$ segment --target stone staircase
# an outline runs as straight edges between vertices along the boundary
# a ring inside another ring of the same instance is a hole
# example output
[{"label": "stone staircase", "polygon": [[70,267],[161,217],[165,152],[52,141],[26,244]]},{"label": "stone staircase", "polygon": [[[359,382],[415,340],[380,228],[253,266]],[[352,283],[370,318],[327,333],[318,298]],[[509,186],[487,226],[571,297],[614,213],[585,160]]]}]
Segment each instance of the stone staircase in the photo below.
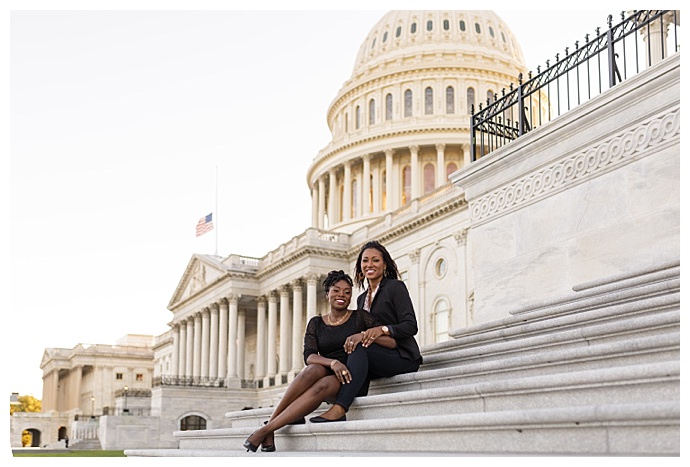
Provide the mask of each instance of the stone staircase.
[{"label": "stone staircase", "polygon": [[92,439],[83,439],[70,444],[69,449],[72,450],[102,450],[100,440],[91,438]]},{"label": "stone staircase", "polygon": [[[418,372],[372,382],[368,396],[357,399],[349,411],[347,422],[288,426],[276,432],[277,453],[245,453],[241,442],[272,413],[270,407],[225,414],[232,427],[212,430],[175,432],[180,449],[126,450],[127,456],[310,456],[489,455],[531,455],[678,456],[680,452],[680,265],[675,263],[652,270],[578,286],[570,298],[516,311],[509,318],[461,330],[452,340],[423,350],[425,362]],[[317,413],[326,409],[325,403]]]}]

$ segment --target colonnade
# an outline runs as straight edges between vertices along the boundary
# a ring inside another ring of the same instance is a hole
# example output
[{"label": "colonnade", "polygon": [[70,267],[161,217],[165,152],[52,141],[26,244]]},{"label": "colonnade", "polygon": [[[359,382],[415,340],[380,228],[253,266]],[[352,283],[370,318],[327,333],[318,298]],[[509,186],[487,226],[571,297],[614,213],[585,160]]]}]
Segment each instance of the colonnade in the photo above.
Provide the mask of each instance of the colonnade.
[{"label": "colonnade", "polygon": [[[434,166],[432,190],[446,184],[450,173],[469,163],[470,154],[468,145],[453,145],[454,151],[459,151],[460,156],[454,155],[451,160],[446,157],[446,144],[434,144],[435,160],[421,160],[420,155],[421,149],[420,145],[411,145],[404,148],[388,149],[378,153],[367,153],[330,168],[312,182],[312,227],[324,229],[359,218],[394,210],[401,207],[406,203],[423,195],[429,189],[425,185],[424,167],[430,163]],[[409,179],[403,173],[404,168],[409,165]]]},{"label": "colonnade", "polygon": [[[232,384],[232,380],[245,380],[264,381],[263,385],[283,384],[303,368],[303,338],[306,325],[309,319],[318,313],[317,295],[318,275],[310,275],[305,278],[300,278],[256,298],[252,303],[252,308],[240,307],[240,295],[231,293],[172,323],[172,375],[185,381],[215,384]],[[247,349],[246,343],[248,335],[256,335],[255,358],[250,362],[246,357]],[[252,373],[248,371],[247,364],[255,366]],[[304,292],[306,286],[306,298]]]}]

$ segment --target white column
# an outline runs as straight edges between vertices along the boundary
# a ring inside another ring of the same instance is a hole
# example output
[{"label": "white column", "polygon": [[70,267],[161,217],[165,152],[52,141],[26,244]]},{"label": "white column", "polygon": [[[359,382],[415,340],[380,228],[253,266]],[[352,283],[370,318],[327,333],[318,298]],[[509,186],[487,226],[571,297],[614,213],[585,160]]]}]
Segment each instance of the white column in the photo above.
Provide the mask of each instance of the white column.
[{"label": "white column", "polygon": [[218,326],[219,330],[218,366],[217,374],[219,378],[225,378],[227,374],[228,337],[228,303],[226,299],[221,299],[218,304],[219,312],[219,322]]},{"label": "white column", "polygon": [[325,180],[322,175],[318,180],[318,196],[319,194],[318,203],[318,225],[317,223],[319,229],[324,229],[324,218],[326,209],[325,200]]},{"label": "white column", "polygon": [[393,170],[394,172],[393,163],[393,157],[394,151],[390,149],[385,150],[386,172],[386,210],[391,211],[397,208],[396,198],[393,185],[394,183]]},{"label": "white column", "polygon": [[173,376],[177,376],[179,371],[179,359],[180,351],[179,347],[180,343],[180,332],[179,323],[174,323],[172,330],[172,337],[173,341],[172,346],[172,365],[171,372]]},{"label": "white column", "polygon": [[178,324],[180,329],[179,340],[179,358],[178,369],[179,369],[177,377],[186,376],[187,349],[187,325],[186,321],[183,321]]},{"label": "white column", "polygon": [[319,228],[319,189],[317,183],[313,183],[311,188],[312,206],[312,227]]},{"label": "white column", "polygon": [[292,334],[292,371],[296,374],[303,366],[303,345],[304,327],[303,322],[302,285],[301,281],[297,280],[292,283],[293,297],[293,311]]},{"label": "white column", "polygon": [[214,303],[209,306],[210,312],[210,331],[209,362],[209,376],[213,381],[218,377],[219,343],[219,308],[217,303]]},{"label": "white column", "polygon": [[290,340],[291,335],[290,318],[290,312],[289,303],[290,299],[289,290],[285,285],[280,288],[280,336],[279,359],[279,374],[284,375],[288,373],[290,361]]},{"label": "white column", "polygon": [[375,164],[372,170],[373,174],[373,182],[372,193],[373,191],[372,208],[373,212],[377,214],[381,212],[381,175],[380,171],[379,164]]},{"label": "white column", "polygon": [[186,335],[187,343],[186,341],[185,374],[186,378],[191,378],[193,375],[194,347],[194,317],[188,317],[186,321]]},{"label": "white column", "polygon": [[197,312],[194,317],[194,353],[193,376],[194,378],[198,378],[201,374],[201,367],[202,345],[202,322],[201,313]]},{"label": "white column", "polygon": [[237,327],[238,305],[238,296],[231,294],[227,297],[229,304],[228,333],[228,353],[227,357],[228,367],[227,378],[233,378],[237,377]]},{"label": "white column", "polygon": [[318,276],[314,274],[307,275],[307,315],[306,319],[308,323],[311,318],[317,314],[317,294]]},{"label": "white column", "polygon": [[362,207],[361,212],[363,216],[367,216],[371,213],[370,194],[370,179],[371,173],[370,166],[371,154],[366,154],[362,157],[363,163],[362,176],[362,180],[361,187],[362,191],[360,199],[361,199]]},{"label": "white column", "polygon": [[419,172],[420,174],[418,156],[419,146],[415,145],[410,146],[411,160],[411,199],[417,199],[420,195],[420,179]]},{"label": "white column", "polygon": [[462,153],[462,164],[460,168],[468,166],[471,162],[471,153],[472,147],[473,146],[464,144],[462,145],[461,145],[460,149]]},{"label": "white column", "polygon": [[335,168],[331,168],[329,171],[328,203],[328,228],[330,229],[338,223],[337,206],[338,193]]},{"label": "white column", "polygon": [[444,156],[445,144],[436,144],[437,156],[437,164],[436,185],[436,189],[446,184],[448,180],[447,181],[445,170],[445,158]]},{"label": "white column", "polygon": [[344,165],[344,178],[343,182],[344,186],[343,193],[343,213],[342,217],[344,221],[351,219],[352,207],[352,194],[351,190],[352,184],[351,168],[352,162],[347,160]]},{"label": "white column", "polygon": [[269,295],[268,304],[268,324],[267,347],[267,377],[274,377],[276,374],[276,352],[277,330],[277,297],[272,291]]},{"label": "white column", "polygon": [[255,376],[256,380],[260,380],[266,376],[266,301],[264,296],[262,296],[257,298],[257,327]]},{"label": "white column", "polygon": [[205,379],[209,377],[209,362],[210,340],[210,314],[208,308],[204,308],[201,313],[202,321],[202,332],[201,355],[201,377]]},{"label": "white column", "polygon": [[245,370],[245,334],[246,312],[245,310],[241,310],[238,312],[237,337],[238,346],[237,357],[237,368],[238,376],[242,379],[246,379]]}]

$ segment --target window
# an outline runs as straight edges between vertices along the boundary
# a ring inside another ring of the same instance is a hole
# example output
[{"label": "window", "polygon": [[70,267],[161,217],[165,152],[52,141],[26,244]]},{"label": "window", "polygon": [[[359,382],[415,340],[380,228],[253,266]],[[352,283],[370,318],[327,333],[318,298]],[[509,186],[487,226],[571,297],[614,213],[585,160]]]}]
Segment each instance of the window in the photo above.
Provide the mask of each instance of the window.
[{"label": "window", "polygon": [[432,31],[433,29],[433,21],[429,20],[428,20],[426,24],[426,30],[428,31]]},{"label": "window", "polygon": [[473,108],[475,104],[475,93],[474,89],[470,87],[470,88],[467,89],[467,111],[469,115],[473,112]]},{"label": "window", "polygon": [[376,42],[376,38],[375,37],[372,41],[371,48],[373,49],[375,46]]},{"label": "window", "polygon": [[390,93],[386,95],[385,100],[385,117],[387,121],[392,120],[393,102],[393,97]]},{"label": "window", "polygon": [[415,34],[416,32],[417,27],[416,22],[411,24],[411,28],[410,30],[412,34]]},{"label": "window", "polygon": [[447,269],[447,264],[445,259],[443,258],[439,258],[436,262],[434,268],[434,272],[437,278],[439,278],[439,279],[444,277]]},{"label": "window", "polygon": [[461,31],[465,31],[466,30],[466,26],[464,20],[460,20],[459,25],[459,27]]},{"label": "window", "polygon": [[428,193],[434,190],[435,184],[435,169],[433,164],[427,163],[424,167],[423,171],[424,181],[424,194]]},{"label": "window", "polygon": [[361,111],[360,106],[357,106],[355,110],[355,129],[359,129],[360,127]]},{"label": "window", "polygon": [[385,211],[387,206],[386,199],[386,172],[384,169],[382,172],[381,188],[382,187],[381,197],[382,211]]},{"label": "window", "polygon": [[115,379],[118,380],[123,380],[123,373],[118,372],[118,373],[115,374]]},{"label": "window", "polygon": [[344,187],[341,183],[338,186],[338,221],[341,222],[343,221],[344,213],[343,205],[344,201]]},{"label": "window", "polygon": [[344,118],[345,124],[345,132],[347,132],[349,128],[349,114],[347,113],[345,113],[345,120]]},{"label": "window", "polygon": [[353,179],[351,185],[351,217],[356,218],[358,214],[358,190],[357,179]]},{"label": "window", "polygon": [[503,32],[501,32],[501,36],[504,43],[507,42],[505,36]]},{"label": "window", "polygon": [[195,415],[190,415],[180,420],[180,431],[199,430],[206,430],[206,420],[202,417]]},{"label": "window", "polygon": [[395,34],[396,38],[400,37],[401,33],[401,26],[399,26],[396,28],[396,32]]},{"label": "window", "polygon": [[449,340],[449,309],[448,302],[442,298],[436,305],[434,309],[434,333],[435,343],[443,342]]},{"label": "window", "polygon": [[411,117],[412,115],[412,91],[408,89],[408,90],[405,91],[404,96],[404,116],[407,117]]},{"label": "window", "polygon": [[402,204],[403,206],[410,202],[411,198],[411,167],[407,164],[403,169],[402,177],[403,179],[403,183]]},{"label": "window", "polygon": [[448,179],[452,173],[456,172],[458,169],[457,163],[451,162],[447,164],[446,169],[446,178]]},{"label": "window", "polygon": [[454,89],[451,85],[446,88],[446,113],[449,114],[454,114],[454,104],[455,98],[454,93]]},{"label": "window", "polygon": [[141,373],[137,373],[135,377],[135,380],[138,381],[144,381],[144,375]]},{"label": "window", "polygon": [[429,115],[433,114],[433,90],[430,86],[425,89],[425,115]]},{"label": "window", "polygon": [[385,43],[387,41],[388,31],[385,31],[382,39],[382,43]]},{"label": "window", "polygon": [[477,34],[480,34],[481,33],[481,29],[479,23],[475,23],[475,30]]},{"label": "window", "polygon": [[495,36],[494,31],[492,27],[489,27],[489,33],[492,38],[496,37]]},{"label": "window", "polygon": [[487,93],[487,101],[490,103],[494,102],[496,99],[494,92],[492,90],[488,90]]},{"label": "window", "polygon": [[443,28],[446,32],[447,31],[450,29],[450,24],[448,19],[444,19],[443,22]]},{"label": "window", "polygon": [[376,100],[372,99],[369,102],[369,125],[373,125],[375,122],[375,101]]}]

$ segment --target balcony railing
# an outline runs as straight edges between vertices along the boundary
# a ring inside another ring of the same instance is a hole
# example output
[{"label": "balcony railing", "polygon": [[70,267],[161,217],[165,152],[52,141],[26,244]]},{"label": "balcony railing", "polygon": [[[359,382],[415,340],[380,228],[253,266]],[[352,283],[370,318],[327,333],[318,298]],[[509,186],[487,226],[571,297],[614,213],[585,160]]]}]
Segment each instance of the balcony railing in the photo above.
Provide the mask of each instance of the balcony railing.
[{"label": "balcony railing", "polygon": [[544,124],[669,56],[679,51],[679,12],[675,10],[642,10],[631,12],[627,18],[625,12],[621,12],[621,21],[614,25],[612,16],[608,16],[608,29],[602,33],[597,27],[595,37],[591,39],[587,34],[582,45],[577,40],[573,51],[566,47],[562,58],[557,53],[553,65],[548,59],[543,72],[539,66],[535,76],[530,72],[525,82],[520,74],[517,85],[511,84],[509,91],[503,90],[501,96],[495,95],[493,101],[489,100],[476,111],[473,106],[471,120],[472,162]]}]

